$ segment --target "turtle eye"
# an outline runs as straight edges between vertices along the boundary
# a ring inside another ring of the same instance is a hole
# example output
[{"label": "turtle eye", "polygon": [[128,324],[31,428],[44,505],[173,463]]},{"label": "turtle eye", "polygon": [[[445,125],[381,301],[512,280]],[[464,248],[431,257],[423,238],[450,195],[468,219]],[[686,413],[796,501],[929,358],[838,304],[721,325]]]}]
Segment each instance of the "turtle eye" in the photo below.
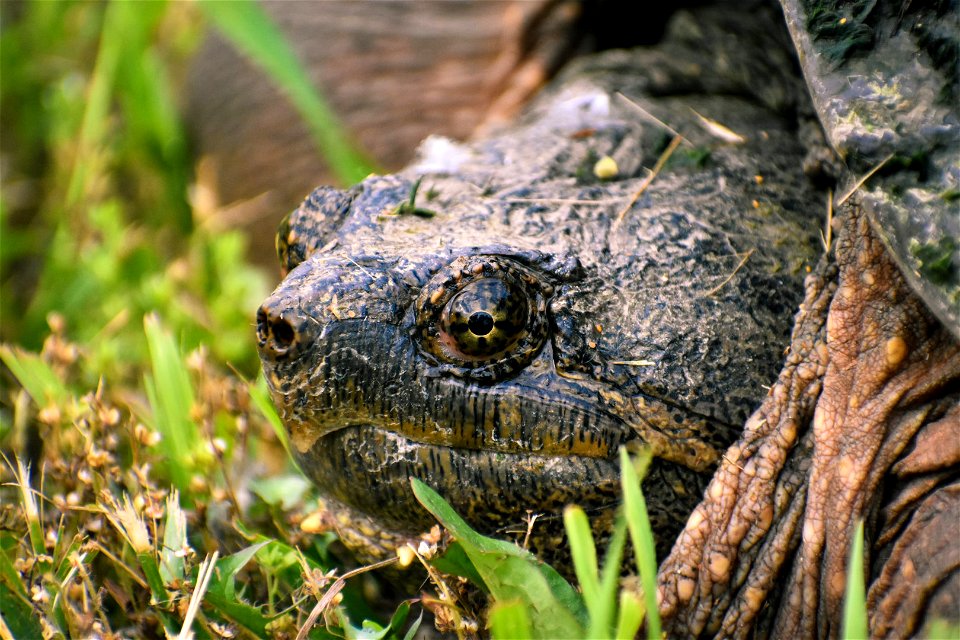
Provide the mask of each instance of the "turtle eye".
[{"label": "turtle eye", "polygon": [[440,320],[440,336],[451,349],[455,349],[466,358],[486,359],[509,349],[523,334],[526,327],[529,310],[526,293],[510,283],[496,278],[486,278],[470,284],[454,295],[442,312]]},{"label": "turtle eye", "polygon": [[527,365],[541,348],[547,334],[546,297],[552,293],[551,287],[543,282],[529,269],[512,260],[497,256],[460,257],[436,274],[421,291],[417,301],[415,331],[421,351],[443,371],[458,376],[485,382],[491,382],[513,373]]}]

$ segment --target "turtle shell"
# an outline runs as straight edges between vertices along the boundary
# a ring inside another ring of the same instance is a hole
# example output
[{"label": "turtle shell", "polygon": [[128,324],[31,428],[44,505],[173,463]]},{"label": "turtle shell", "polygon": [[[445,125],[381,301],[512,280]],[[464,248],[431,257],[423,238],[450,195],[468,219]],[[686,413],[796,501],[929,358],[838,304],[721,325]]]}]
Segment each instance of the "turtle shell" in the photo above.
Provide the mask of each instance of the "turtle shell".
[{"label": "turtle shell", "polygon": [[960,13],[956,0],[940,0],[904,3],[880,0],[781,0],[812,100],[831,145],[850,171],[834,202],[839,205],[854,191],[859,191],[858,200],[912,287],[953,334],[960,339],[960,128],[958,78],[960,71]]}]

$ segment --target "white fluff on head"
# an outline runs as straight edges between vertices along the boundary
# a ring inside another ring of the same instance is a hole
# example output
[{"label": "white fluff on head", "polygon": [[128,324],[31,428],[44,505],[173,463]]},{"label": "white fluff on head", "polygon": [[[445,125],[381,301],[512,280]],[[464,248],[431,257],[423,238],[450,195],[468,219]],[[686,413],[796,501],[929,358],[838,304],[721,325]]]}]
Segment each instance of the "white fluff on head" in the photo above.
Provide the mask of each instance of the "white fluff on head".
[{"label": "white fluff on head", "polygon": [[432,134],[424,140],[419,146],[416,160],[412,168],[414,173],[418,174],[437,173],[457,173],[460,168],[471,156],[469,149],[463,145],[449,138]]}]

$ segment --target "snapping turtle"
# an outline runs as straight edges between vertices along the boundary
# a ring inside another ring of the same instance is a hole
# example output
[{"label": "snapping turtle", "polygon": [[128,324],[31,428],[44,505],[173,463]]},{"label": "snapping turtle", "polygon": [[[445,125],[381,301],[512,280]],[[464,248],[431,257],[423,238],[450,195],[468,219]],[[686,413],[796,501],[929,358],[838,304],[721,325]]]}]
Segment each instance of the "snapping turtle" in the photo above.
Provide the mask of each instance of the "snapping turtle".
[{"label": "snapping turtle", "polygon": [[[433,485],[480,530],[502,533],[522,528],[526,511],[557,515],[566,503],[577,502],[608,519],[618,500],[617,449],[624,444],[648,444],[657,456],[646,483],[661,551],[665,552],[698,499],[718,459],[776,375],[806,270],[817,258],[816,212],[822,199],[800,171],[805,150],[795,137],[791,100],[799,94],[793,77],[755,91],[749,80],[761,73],[774,76],[770,63],[789,64],[781,43],[756,29],[757,46],[772,52],[758,61],[753,50],[730,50],[721,58],[700,48],[696,38],[704,28],[718,41],[738,25],[722,24],[720,15],[704,24],[679,20],[662,46],[588,59],[514,127],[468,148],[433,139],[419,162],[397,175],[370,178],[348,191],[319,188],[281,225],[278,243],[286,279],[258,312],[258,337],[266,375],[302,466],[331,498],[331,510],[351,512],[342,525],[368,553],[430,527],[430,520],[413,499],[407,479],[414,475]],[[657,118],[685,131],[688,139],[651,183],[647,174],[674,136]],[[533,547],[543,551],[558,547],[562,531],[553,517],[534,529]],[[742,144],[727,144],[696,123],[707,115],[746,137]],[[600,182],[593,166],[606,155],[618,163],[618,179]],[[701,74],[710,77],[710,91],[686,96]],[[638,103],[615,97],[617,90]]]},{"label": "snapping turtle", "polygon": [[[816,265],[824,196],[801,171],[818,154],[809,98],[794,68],[777,16],[762,7],[745,15],[707,9],[679,14],[657,47],[608,53],[579,62],[512,127],[468,147],[430,139],[417,163],[393,176],[370,178],[348,191],[319,188],[282,224],[277,244],[286,278],[257,313],[258,341],[267,379],[301,465],[328,496],[328,508],[346,542],[368,558],[380,557],[430,524],[409,491],[407,478],[415,475],[435,487],[480,530],[501,533],[522,529],[526,510],[548,514],[534,525],[531,545],[547,556],[562,533],[554,516],[569,501],[588,506],[598,529],[607,527],[617,500],[616,448],[648,446],[656,457],[645,483],[660,556],[676,541],[660,572],[660,595],[669,630],[679,635],[835,634],[853,520],[866,514],[871,545],[871,623],[876,632],[912,632],[925,611],[956,613],[957,546],[940,543],[956,509],[958,348],[955,339],[913,295],[867,222],[868,195],[846,201],[838,247]],[[616,176],[594,170],[614,165]]]}]

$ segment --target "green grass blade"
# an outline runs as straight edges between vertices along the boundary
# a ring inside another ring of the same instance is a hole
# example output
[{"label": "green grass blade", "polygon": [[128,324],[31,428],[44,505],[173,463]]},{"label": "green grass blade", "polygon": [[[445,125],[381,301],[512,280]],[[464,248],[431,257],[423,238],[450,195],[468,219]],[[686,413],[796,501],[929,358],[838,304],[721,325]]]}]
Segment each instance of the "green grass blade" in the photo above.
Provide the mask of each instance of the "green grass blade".
[{"label": "green grass blade", "polygon": [[251,0],[236,0],[229,2],[201,0],[198,4],[206,16],[234,46],[267,72],[270,77],[287,95],[306,123],[318,147],[337,178],[347,185],[357,182],[374,171],[372,165],[350,142],[332,109],[312,86],[309,78],[283,34],[259,5]]},{"label": "green grass blade", "polygon": [[864,561],[863,556],[864,540],[863,521],[859,520],[857,525],[850,554],[844,605],[843,630],[842,637],[848,640],[856,640],[869,638],[867,618],[864,576]]},{"label": "green grass blade", "polygon": [[614,636],[617,640],[633,640],[636,636],[641,626],[644,616],[644,606],[643,602],[638,595],[628,590],[623,590],[620,594],[620,603],[617,627]]},{"label": "green grass blade", "polygon": [[[166,9],[166,2],[132,3],[115,0],[106,6],[95,67],[92,74],[79,133],[79,148],[70,178],[66,201],[67,206],[77,204],[88,190],[88,186],[96,180],[97,174],[108,171],[104,148],[109,144],[107,139],[112,134],[110,112],[114,97],[124,100],[128,99],[130,86],[121,86],[121,77],[128,80],[131,76],[123,67],[141,69],[139,76],[149,82],[157,78],[156,68],[151,76],[142,72],[142,64],[152,64],[153,53],[149,49],[149,35]],[[127,118],[138,118],[144,105],[140,104],[137,109],[127,111]],[[155,102],[149,108],[151,112],[168,105]],[[182,140],[178,137],[168,139],[171,143]],[[173,130],[166,130],[165,134],[173,134]]]},{"label": "green grass blade", "polygon": [[159,445],[165,454],[169,473],[175,485],[186,494],[189,490],[189,479],[204,453],[199,431],[191,416],[191,410],[194,405],[194,397],[189,375],[179,350],[170,334],[162,328],[158,316],[149,313],[144,319],[144,324],[153,375],[146,377],[145,382],[156,428],[162,435]]},{"label": "green grass blade", "polygon": [[146,581],[149,586],[152,595],[151,604],[163,606],[165,607],[170,598],[161,576],[155,553],[151,549],[150,551],[137,553],[137,560],[143,571]]},{"label": "green grass blade", "polygon": [[164,584],[169,584],[186,579],[185,564],[182,552],[188,543],[187,534],[186,515],[180,505],[179,491],[173,490],[168,496],[166,502],[166,514],[163,544],[160,550],[160,574]]},{"label": "green grass blade", "polygon": [[582,508],[571,504],[564,510],[563,519],[567,535],[575,573],[579,582],[585,603],[592,620],[596,618],[602,605],[600,601],[597,556],[594,542],[588,519]]},{"label": "green grass blade", "polygon": [[[640,486],[640,478],[625,448],[620,448],[621,478],[624,504],[630,536],[634,547],[638,570],[644,593],[644,601],[647,614],[647,637],[652,640],[658,640],[661,636],[661,625],[656,597],[656,577],[657,571],[655,547],[644,498]],[[651,454],[648,451],[645,455],[649,458]]]},{"label": "green grass blade", "polygon": [[164,169],[163,189],[167,198],[158,198],[165,213],[164,223],[176,227],[182,232],[189,232],[192,222],[191,211],[184,198],[189,183],[191,162],[184,127],[181,121],[175,85],[152,40],[158,23],[169,12],[166,2],[135,3],[115,0],[121,33],[116,35],[125,42],[123,54],[118,64],[115,93],[121,108],[126,129],[121,152],[133,153],[137,158],[155,163]]},{"label": "green grass blade", "polygon": [[617,602],[617,587],[626,536],[626,520],[618,517],[607,551],[602,577],[598,576],[598,564],[595,544],[587,516],[579,506],[568,506],[564,512],[564,521],[575,571],[589,616],[588,638],[609,637],[612,630],[611,623],[615,615]]},{"label": "green grass blade", "polygon": [[53,370],[38,354],[28,352],[16,347],[5,345],[0,345],[0,359],[5,364],[34,401],[38,408],[44,408],[47,404],[52,403],[62,407],[66,403],[70,393]]},{"label": "green grass blade", "polygon": [[37,558],[39,567],[43,570],[49,570],[50,562],[47,558],[41,513],[38,504],[37,496],[30,484],[29,464],[25,466],[21,458],[17,456],[14,472],[23,514],[27,524],[27,532],[33,554]]},{"label": "green grass blade", "polygon": [[403,640],[412,640],[416,637],[423,618],[423,613],[421,612],[420,616],[418,616],[417,620],[413,622],[403,637]]},{"label": "green grass blade", "polygon": [[109,4],[106,9],[97,58],[87,96],[79,137],[79,148],[70,179],[65,203],[70,206],[78,203],[85,192],[92,173],[100,168],[95,160],[96,152],[106,134],[109,121],[110,100],[116,77],[117,67],[122,55],[124,39],[116,36],[117,23],[122,6],[115,2]]},{"label": "green grass blade", "polygon": [[284,447],[289,459],[295,460],[290,446],[289,439],[286,429],[275,408],[272,403],[262,370],[255,383],[248,383],[248,391],[253,404],[267,420],[278,439]]},{"label": "green grass blade", "polygon": [[[612,619],[617,610],[618,585],[627,535],[627,525],[625,517],[617,516],[604,560],[604,564],[599,587],[599,599],[604,605],[598,609],[598,613],[591,616],[590,627],[590,637],[608,637]],[[621,610],[620,617],[624,616]]]}]

